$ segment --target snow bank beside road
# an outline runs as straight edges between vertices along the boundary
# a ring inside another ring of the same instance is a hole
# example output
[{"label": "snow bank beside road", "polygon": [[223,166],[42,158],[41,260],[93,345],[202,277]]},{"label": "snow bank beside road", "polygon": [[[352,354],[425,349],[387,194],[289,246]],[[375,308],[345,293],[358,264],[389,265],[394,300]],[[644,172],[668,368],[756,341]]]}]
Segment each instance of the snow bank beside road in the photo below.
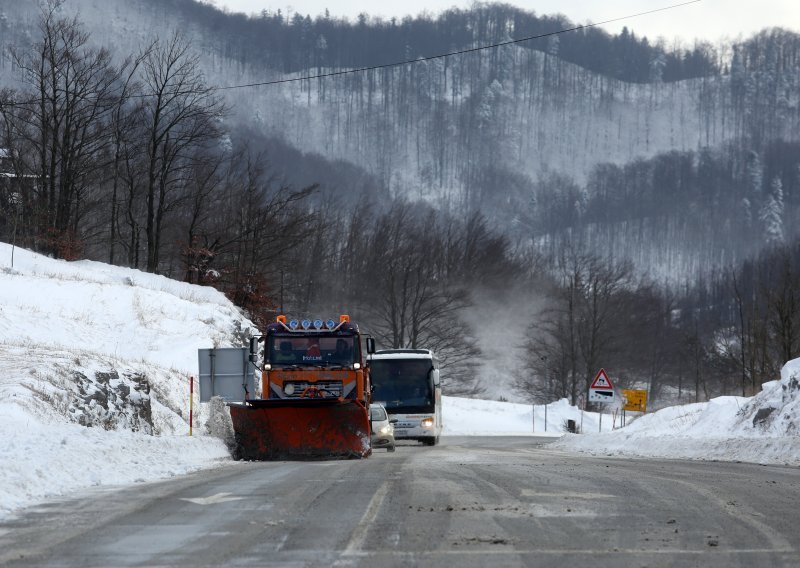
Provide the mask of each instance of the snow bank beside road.
[{"label": "snow bank beside road", "polygon": [[599,455],[607,455],[752,462],[754,463],[800,465],[800,359],[796,359],[783,366],[780,381],[772,381],[764,384],[761,393],[751,398],[735,397],[719,397],[708,402],[666,408],[640,418],[625,428],[607,434],[595,435],[569,436],[555,443],[553,447]]},{"label": "snow bank beside road", "polygon": [[230,461],[230,454],[220,439],[204,436],[152,436],[126,431],[109,431],[66,423],[48,424],[38,421],[30,415],[19,412],[9,414],[4,406],[0,424],[3,436],[0,451],[0,519],[17,509],[50,498],[93,486],[125,485],[172,477]]}]

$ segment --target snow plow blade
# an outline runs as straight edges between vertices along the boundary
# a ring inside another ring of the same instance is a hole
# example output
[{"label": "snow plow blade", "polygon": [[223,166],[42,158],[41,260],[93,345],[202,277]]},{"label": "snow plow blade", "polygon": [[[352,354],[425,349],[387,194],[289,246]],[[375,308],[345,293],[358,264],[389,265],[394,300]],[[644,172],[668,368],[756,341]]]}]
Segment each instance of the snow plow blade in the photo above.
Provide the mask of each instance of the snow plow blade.
[{"label": "snow plow blade", "polygon": [[307,400],[257,400],[240,403],[229,403],[236,441],[233,458],[243,460],[301,460],[365,458],[371,454],[370,427],[367,411],[361,403],[350,400]]}]

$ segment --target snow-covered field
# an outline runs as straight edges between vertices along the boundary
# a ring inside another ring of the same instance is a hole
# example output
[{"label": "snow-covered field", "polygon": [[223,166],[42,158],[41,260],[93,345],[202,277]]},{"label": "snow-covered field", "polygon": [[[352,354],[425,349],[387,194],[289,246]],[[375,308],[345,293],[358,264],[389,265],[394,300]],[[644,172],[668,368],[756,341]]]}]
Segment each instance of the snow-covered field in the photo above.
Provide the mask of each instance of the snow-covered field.
[{"label": "snow-covered field", "polygon": [[[91,486],[139,483],[179,475],[202,468],[236,467],[222,441],[207,434],[208,405],[195,405],[195,436],[188,437],[189,377],[197,373],[197,348],[243,346],[252,325],[222,294],[210,288],[193,286],[138,271],[87,261],[67,263],[19,249],[11,246],[0,242],[0,432],[0,518],[21,507]],[[586,435],[566,435],[552,447],[600,454],[693,458],[800,464],[797,424],[800,407],[800,361],[785,366],[781,380],[766,384],[762,393],[751,399],[724,397],[707,403],[668,408],[637,420],[622,430],[609,414],[583,412],[562,400],[544,406],[444,397],[445,435],[563,435],[566,421],[572,419]]]}]

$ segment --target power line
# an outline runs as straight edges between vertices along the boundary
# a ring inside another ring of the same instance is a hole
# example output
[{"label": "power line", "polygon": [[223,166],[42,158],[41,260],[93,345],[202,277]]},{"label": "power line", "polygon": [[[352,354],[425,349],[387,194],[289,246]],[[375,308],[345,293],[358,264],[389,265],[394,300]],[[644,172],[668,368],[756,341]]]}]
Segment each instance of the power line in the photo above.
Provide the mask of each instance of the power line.
[{"label": "power line", "polygon": [[[675,9],[702,2],[702,0],[690,0],[680,3],[597,22],[526,37],[457,51],[389,63],[315,75],[244,84],[215,87],[210,89],[220,91],[263,86],[267,86],[340,76],[387,68],[395,67],[461,55],[505,46],[582,30],[665,11]],[[36,98],[26,102],[14,101],[0,101],[0,106],[6,106],[11,107],[37,103]],[[132,96],[132,98],[144,98],[155,95],[141,94]]]},{"label": "power line", "polygon": [[625,20],[674,9],[701,2],[703,0],[691,0],[681,3],[628,15],[607,20],[546,33],[457,51],[389,63],[309,76],[253,83],[216,87],[217,90],[228,90],[261,86],[266,86],[339,76],[417,63],[471,53],[558,35],[600,26]]}]

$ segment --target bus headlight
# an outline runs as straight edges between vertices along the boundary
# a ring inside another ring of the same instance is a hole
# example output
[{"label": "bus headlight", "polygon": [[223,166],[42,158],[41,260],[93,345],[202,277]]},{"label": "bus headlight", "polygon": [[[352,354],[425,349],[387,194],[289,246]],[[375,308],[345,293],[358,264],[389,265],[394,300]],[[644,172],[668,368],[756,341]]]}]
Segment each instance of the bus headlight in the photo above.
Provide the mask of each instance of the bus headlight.
[{"label": "bus headlight", "polygon": [[429,428],[433,427],[434,423],[434,419],[432,418],[426,418],[421,420],[421,427],[425,428]]},{"label": "bus headlight", "polygon": [[295,385],[291,383],[284,385],[284,393],[288,395],[293,395],[295,392]]}]

